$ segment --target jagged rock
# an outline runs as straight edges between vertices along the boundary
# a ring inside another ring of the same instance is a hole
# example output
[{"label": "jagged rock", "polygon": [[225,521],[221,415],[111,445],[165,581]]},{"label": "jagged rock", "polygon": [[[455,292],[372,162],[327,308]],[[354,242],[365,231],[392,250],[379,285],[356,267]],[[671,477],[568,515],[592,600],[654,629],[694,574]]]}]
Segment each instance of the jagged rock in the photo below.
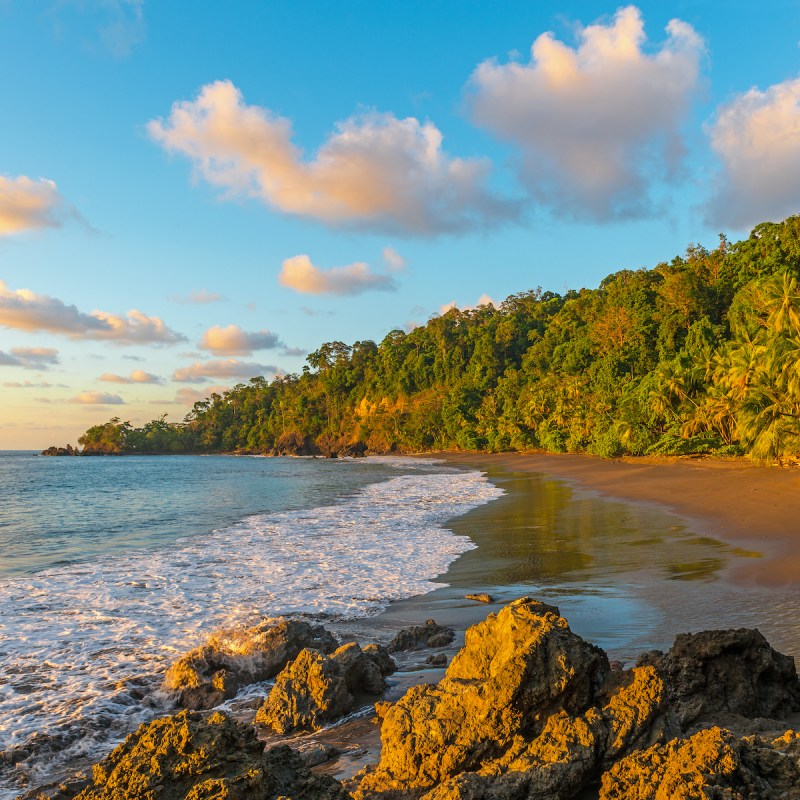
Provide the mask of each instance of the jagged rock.
[{"label": "jagged rock", "polygon": [[443,647],[451,643],[455,637],[455,630],[447,626],[439,625],[433,620],[429,618],[423,626],[413,626],[405,628],[398,632],[385,649],[390,653],[425,648]]},{"label": "jagged rock", "polygon": [[372,646],[362,650],[357,643],[352,642],[342,646],[329,657],[313,649],[306,649],[278,675],[275,685],[256,715],[255,721],[283,734],[296,730],[315,730],[353,710],[360,695],[380,695],[386,687],[384,676],[394,671],[394,663],[382,647]]},{"label": "jagged rock", "polygon": [[290,797],[294,800],[346,800],[349,796],[338,782],[329,777],[317,776],[310,772],[299,755],[287,747],[277,747],[265,753],[253,730],[218,712],[205,717],[197,713],[184,711],[176,715],[143,724],[106,758],[94,767],[92,785],[79,793],[76,800],[276,800],[280,797]]},{"label": "jagged rock", "polygon": [[442,653],[435,654],[431,654],[426,658],[425,663],[434,666],[446,666],[447,662],[447,658],[446,654]]},{"label": "jagged rock", "polygon": [[351,442],[341,445],[338,452],[340,456],[359,458],[365,457],[368,448],[365,442],[358,440],[360,441]]},{"label": "jagged rock", "polygon": [[454,776],[423,796],[426,800],[567,800],[596,778],[603,766],[633,749],[651,744],[661,738],[663,684],[653,667],[634,669],[622,680],[615,678],[597,696],[607,698],[602,708],[593,707],[580,716],[571,716],[562,710],[551,715],[537,737],[530,739],[517,734],[502,757],[484,762],[478,771]]},{"label": "jagged rock", "polygon": [[177,693],[177,704],[190,709],[209,709],[234,696],[241,686],[274,677],[305,648],[311,647],[324,652],[331,652],[339,645],[334,637],[321,626],[299,620],[267,619],[255,627],[220,631],[210,636],[206,644],[190,651],[175,662],[166,673],[163,688]]},{"label": "jagged rock", "polygon": [[749,798],[753,800],[796,800],[800,795],[800,734],[789,732],[779,739],[770,742],[754,737],[738,739],[729,732],[715,727],[700,732],[688,739],[679,739],[632,753],[618,762],[602,776],[600,800],[692,800]]},{"label": "jagged rock", "polygon": [[474,594],[469,594],[465,595],[465,599],[483,603],[490,604],[494,602],[494,598],[490,595],[486,593],[478,593]]},{"label": "jagged rock", "polygon": [[639,663],[652,663],[657,667],[667,686],[668,699],[684,731],[696,720],[724,712],[750,717],[782,717],[792,711],[800,710],[800,686],[793,659],[774,650],[759,631],[751,629],[705,631],[695,634],[680,634],[666,656],[653,651],[640,657]]},{"label": "jagged rock", "polygon": [[383,745],[380,762],[361,782],[361,793],[429,789],[460,773],[474,771],[502,757],[522,734],[534,737],[547,727],[549,718],[559,710],[574,716],[586,711],[610,667],[604,652],[572,633],[557,608],[523,597],[466,631],[465,647],[453,658],[443,680],[437,685],[415,685],[395,705],[381,704],[375,711],[383,718],[381,734]]}]

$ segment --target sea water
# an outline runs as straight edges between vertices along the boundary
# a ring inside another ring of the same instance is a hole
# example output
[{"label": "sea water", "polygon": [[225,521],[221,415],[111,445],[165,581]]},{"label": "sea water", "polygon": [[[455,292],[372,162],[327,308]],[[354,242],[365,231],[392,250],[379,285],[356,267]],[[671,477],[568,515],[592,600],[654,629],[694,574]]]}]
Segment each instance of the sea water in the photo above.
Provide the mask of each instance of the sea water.
[{"label": "sea water", "polygon": [[140,723],[170,709],[157,690],[164,672],[179,654],[201,643],[216,628],[253,624],[265,616],[308,613],[334,622],[376,614],[391,601],[436,589],[435,580],[457,556],[475,545],[442,526],[445,522],[503,494],[478,471],[457,470],[429,460],[403,458],[339,459],[335,460],[210,456],[83,458],[45,458],[26,453],[0,453],[0,799],[14,798],[24,784],[35,784],[59,774],[59,768],[84,758],[99,758]]}]

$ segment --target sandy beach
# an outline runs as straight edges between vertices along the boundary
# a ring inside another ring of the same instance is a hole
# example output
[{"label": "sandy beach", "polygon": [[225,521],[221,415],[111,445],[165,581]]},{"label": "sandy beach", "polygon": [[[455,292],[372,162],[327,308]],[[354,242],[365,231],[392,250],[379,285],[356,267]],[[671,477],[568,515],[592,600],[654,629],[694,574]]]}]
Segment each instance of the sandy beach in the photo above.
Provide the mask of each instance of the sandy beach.
[{"label": "sandy beach", "polygon": [[740,562],[732,567],[729,577],[738,582],[777,587],[787,586],[800,581],[800,474],[797,470],[761,466],[742,460],[698,459],[649,459],[627,458],[615,460],[573,454],[473,454],[449,453],[439,456],[454,464],[484,468],[490,467],[549,476],[612,498],[659,506],[685,519],[692,528],[744,549],[758,551],[764,557]]}]

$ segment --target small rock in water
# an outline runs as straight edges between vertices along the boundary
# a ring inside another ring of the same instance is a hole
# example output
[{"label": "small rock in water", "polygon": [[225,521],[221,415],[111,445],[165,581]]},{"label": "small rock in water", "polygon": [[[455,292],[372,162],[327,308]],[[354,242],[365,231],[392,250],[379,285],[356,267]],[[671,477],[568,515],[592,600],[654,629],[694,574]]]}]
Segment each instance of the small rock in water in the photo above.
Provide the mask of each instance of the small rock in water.
[{"label": "small rock in water", "polygon": [[426,659],[426,664],[434,666],[446,666],[448,661],[446,654],[442,653],[438,653],[429,655]]},{"label": "small rock in water", "polygon": [[163,686],[166,690],[176,692],[178,705],[194,710],[209,709],[233,697],[242,686],[272,678],[279,672],[305,648],[311,647],[326,653],[332,652],[338,645],[336,639],[320,625],[313,625],[301,620],[276,618],[266,620],[254,627],[220,631],[210,636],[206,644],[190,651],[175,662],[166,673]]},{"label": "small rock in water", "polygon": [[332,760],[340,755],[342,751],[333,745],[318,742],[314,742],[309,745],[298,747],[297,751],[302,759],[306,767],[311,768]]},{"label": "small rock in water", "polygon": [[430,648],[443,647],[451,643],[455,637],[455,632],[453,628],[437,624],[433,619],[428,619],[423,626],[412,626],[401,630],[391,641],[385,649],[390,653],[418,649],[426,647]]},{"label": "small rock in water", "polygon": [[395,671],[395,664],[381,646],[366,647],[363,651],[357,643],[351,642],[341,647],[329,656],[307,648],[277,676],[275,685],[256,715],[255,722],[269,726],[278,733],[284,734],[297,730],[315,730],[353,710],[359,695],[381,695],[386,686],[385,676]]},{"label": "small rock in water", "polygon": [[487,593],[476,593],[474,594],[469,594],[465,595],[465,599],[483,603],[490,604],[494,602],[493,596]]}]

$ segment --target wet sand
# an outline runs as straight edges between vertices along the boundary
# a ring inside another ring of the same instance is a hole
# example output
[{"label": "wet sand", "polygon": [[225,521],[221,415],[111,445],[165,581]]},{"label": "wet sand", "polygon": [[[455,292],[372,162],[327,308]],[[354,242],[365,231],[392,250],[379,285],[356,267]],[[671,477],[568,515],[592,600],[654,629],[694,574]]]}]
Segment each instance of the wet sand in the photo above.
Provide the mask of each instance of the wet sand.
[{"label": "wet sand", "polygon": [[666,459],[629,458],[612,460],[583,455],[507,454],[442,454],[448,462],[483,469],[490,467],[549,476],[612,498],[656,505],[684,518],[690,526],[741,548],[760,551],[764,558],[737,564],[728,577],[738,582],[777,587],[789,586],[800,582],[800,470],[760,466],[740,459]]}]

